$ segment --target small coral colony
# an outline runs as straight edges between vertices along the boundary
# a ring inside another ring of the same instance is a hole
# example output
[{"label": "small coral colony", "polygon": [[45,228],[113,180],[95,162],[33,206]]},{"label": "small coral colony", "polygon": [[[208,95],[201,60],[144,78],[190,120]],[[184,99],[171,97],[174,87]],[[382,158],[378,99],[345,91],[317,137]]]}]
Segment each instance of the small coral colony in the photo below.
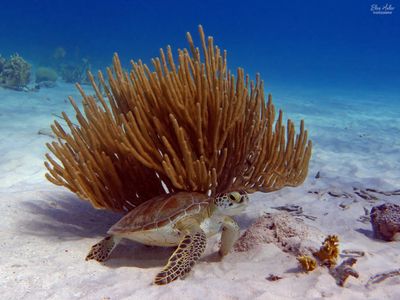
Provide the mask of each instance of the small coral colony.
[{"label": "small coral colony", "polygon": [[[76,122],[63,112],[61,122],[55,121],[51,127],[57,140],[47,144],[50,153],[46,155],[47,180],[59,186],[64,186],[97,208],[123,212],[127,215],[108,232],[115,233],[93,247],[88,257],[103,261],[115,246],[116,232],[122,237],[131,238],[134,230],[136,240],[147,243],[139,233],[150,229],[156,245],[158,239],[170,240],[178,247],[154,283],[165,284],[188,272],[204,251],[207,234],[212,228],[205,228],[204,219],[211,218],[230,205],[238,205],[246,193],[275,191],[286,186],[298,186],[306,179],[312,146],[302,120],[297,135],[291,119],[284,125],[282,111],[276,115],[271,96],[265,97],[262,79],[257,76],[253,82],[240,67],[235,74],[228,69],[226,52],[214,45],[212,37],[206,38],[200,25],[201,48],[197,48],[188,32],[189,49],[178,50],[176,57],[170,47],[160,51],[160,56],[152,60],[152,68],[141,62],[131,61],[131,71],[123,69],[117,55],[114,56],[113,66],[107,69],[107,80],[100,71],[96,81],[89,71],[89,61],[83,60],[78,64],[62,63],[66,55],[64,48],[55,49],[53,66],[41,66],[36,69],[36,88],[53,86],[60,75],[65,82],[76,82],[82,96],[83,112],[71,97],[69,100],[76,111]],[[339,243],[337,235],[329,235],[319,241],[319,246],[295,252],[300,266],[305,272],[313,271],[318,265],[327,267],[341,287],[349,276],[359,277],[352,267],[356,261],[353,257],[344,261],[338,267]],[[23,91],[29,82],[31,67],[21,56],[15,54],[8,59],[0,57],[0,86]],[[398,239],[400,229],[399,206],[393,205],[373,209],[371,220],[376,237],[391,240]],[[222,230],[222,251],[228,252],[239,237],[237,224],[230,218],[223,218]],[[88,82],[93,86],[94,95],[86,94],[80,84]],[[244,239],[256,236],[246,231],[238,241],[245,243]],[[189,212],[195,204],[202,217]],[[173,235],[178,231],[184,233],[180,239]],[[262,221],[256,221],[257,226],[264,226]],[[297,229],[299,236],[304,232]]]}]

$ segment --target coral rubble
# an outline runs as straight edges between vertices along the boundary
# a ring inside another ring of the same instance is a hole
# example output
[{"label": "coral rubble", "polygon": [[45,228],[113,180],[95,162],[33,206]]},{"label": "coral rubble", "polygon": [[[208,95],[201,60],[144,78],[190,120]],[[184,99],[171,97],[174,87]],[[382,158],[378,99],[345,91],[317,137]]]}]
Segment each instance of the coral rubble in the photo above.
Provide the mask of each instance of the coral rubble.
[{"label": "coral rubble", "polygon": [[357,262],[357,259],[353,258],[349,258],[345,260],[338,266],[330,270],[330,274],[335,278],[338,285],[343,287],[347,279],[351,276],[356,278],[360,277],[359,276],[358,272],[354,270],[352,266]]},{"label": "coral rubble", "polygon": [[370,277],[366,285],[368,287],[373,284],[379,283],[389,278],[400,276],[400,269],[394,269],[396,270],[392,270],[384,272],[379,273],[374,275]]},{"label": "coral rubble", "polygon": [[[353,256],[342,262],[342,264],[335,268],[339,254],[339,240],[337,235],[328,235],[324,240],[324,234],[317,228],[305,224],[287,212],[279,212],[281,213],[267,214],[257,219],[242,235],[236,243],[234,247],[234,251],[241,252],[248,251],[262,244],[273,243],[284,251],[293,254],[297,259],[301,269],[307,273],[316,269],[317,265],[327,266],[331,274],[336,280],[338,285],[343,286],[346,280],[349,276],[358,277],[358,273],[351,266],[357,261]],[[318,247],[322,242],[322,246]],[[359,254],[358,250],[355,254]]]},{"label": "coral rubble", "polygon": [[319,247],[325,236],[318,228],[308,225],[292,216],[289,212],[280,212],[278,213],[269,213],[262,216],[255,221],[242,235],[236,243],[234,247],[235,251],[240,252],[248,251],[262,244],[272,243],[283,250],[296,256],[305,256],[312,257],[314,253],[318,251]]}]

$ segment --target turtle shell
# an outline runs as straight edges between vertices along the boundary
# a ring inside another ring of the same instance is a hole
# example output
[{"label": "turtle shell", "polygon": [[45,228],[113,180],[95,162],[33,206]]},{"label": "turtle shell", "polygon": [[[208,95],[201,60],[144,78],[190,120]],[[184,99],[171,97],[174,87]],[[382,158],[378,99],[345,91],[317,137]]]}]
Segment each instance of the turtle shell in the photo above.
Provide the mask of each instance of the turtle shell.
[{"label": "turtle shell", "polygon": [[166,194],[155,197],[141,204],[132,210],[113,226],[112,226],[108,232],[110,234],[117,234],[128,233],[159,228],[165,225],[173,223],[178,218],[184,214],[189,215],[197,214],[198,213],[209,205],[211,199],[205,194],[190,192],[180,192],[173,194]]}]

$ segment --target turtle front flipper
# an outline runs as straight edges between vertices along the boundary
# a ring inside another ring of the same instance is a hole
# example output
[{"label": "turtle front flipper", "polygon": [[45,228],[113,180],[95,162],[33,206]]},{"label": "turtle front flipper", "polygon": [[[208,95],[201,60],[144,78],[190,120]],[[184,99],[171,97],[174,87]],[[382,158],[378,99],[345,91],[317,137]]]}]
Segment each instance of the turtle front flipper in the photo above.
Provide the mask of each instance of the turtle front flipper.
[{"label": "turtle front flipper", "polygon": [[203,231],[198,224],[191,224],[184,232],[186,233],[179,245],[175,251],[169,259],[168,262],[161,272],[158,273],[153,282],[158,285],[164,285],[170,283],[178,278],[182,278],[188,273],[189,273],[196,262],[201,256],[205,250],[206,246],[206,235]]},{"label": "turtle front flipper", "polygon": [[219,252],[220,256],[222,257],[228,254],[239,237],[239,229],[240,229],[238,225],[232,218],[228,217],[227,216],[224,220],[222,229],[221,242],[221,246]]},{"label": "turtle front flipper", "polygon": [[102,262],[108,259],[112,251],[116,246],[120,240],[121,239],[111,235],[109,235],[99,242],[97,244],[93,245],[86,258],[86,261],[89,260],[93,259],[99,261],[97,262]]}]

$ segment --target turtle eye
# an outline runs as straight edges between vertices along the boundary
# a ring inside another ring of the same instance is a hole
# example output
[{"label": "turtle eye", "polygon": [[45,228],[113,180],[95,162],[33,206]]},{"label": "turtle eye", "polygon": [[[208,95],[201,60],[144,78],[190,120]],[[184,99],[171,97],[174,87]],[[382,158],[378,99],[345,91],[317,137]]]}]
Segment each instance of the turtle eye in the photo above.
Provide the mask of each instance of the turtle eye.
[{"label": "turtle eye", "polygon": [[241,195],[237,192],[233,192],[229,194],[229,198],[230,200],[235,202],[237,203],[241,203],[243,201]]}]

